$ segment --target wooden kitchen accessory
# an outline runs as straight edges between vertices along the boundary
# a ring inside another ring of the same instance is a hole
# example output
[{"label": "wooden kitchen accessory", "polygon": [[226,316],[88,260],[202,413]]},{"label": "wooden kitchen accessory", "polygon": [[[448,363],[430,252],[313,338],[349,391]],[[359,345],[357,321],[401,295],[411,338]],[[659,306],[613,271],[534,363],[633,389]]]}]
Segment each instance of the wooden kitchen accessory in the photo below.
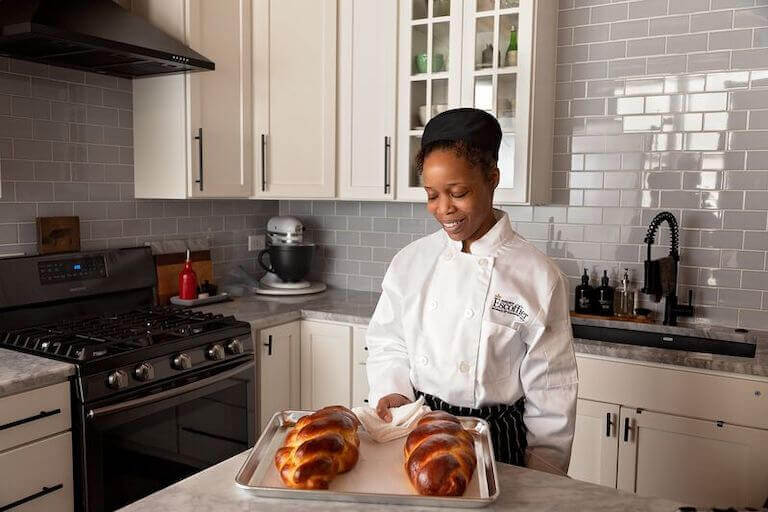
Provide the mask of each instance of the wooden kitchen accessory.
[{"label": "wooden kitchen accessory", "polygon": [[[154,255],[157,277],[157,300],[159,305],[165,305],[169,303],[170,298],[179,294],[179,274],[183,269],[186,258],[186,253],[182,252],[176,253]],[[204,250],[202,251],[191,251],[190,256],[192,268],[197,276],[198,282],[213,281],[213,271],[210,250]]]},{"label": "wooden kitchen accessory", "polygon": [[80,226],[79,217],[75,216],[65,216],[61,217],[36,217],[38,249],[38,254],[48,254],[68,252],[76,252],[80,250]]}]

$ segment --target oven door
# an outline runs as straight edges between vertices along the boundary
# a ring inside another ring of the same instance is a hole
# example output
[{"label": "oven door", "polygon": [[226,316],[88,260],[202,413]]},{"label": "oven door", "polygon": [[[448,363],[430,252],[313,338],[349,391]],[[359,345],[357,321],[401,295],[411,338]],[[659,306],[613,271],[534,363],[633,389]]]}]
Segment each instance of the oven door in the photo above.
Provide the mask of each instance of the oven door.
[{"label": "oven door", "polygon": [[87,512],[98,512],[115,510],[241,452],[254,445],[257,431],[256,412],[257,405],[253,354],[248,354],[238,358],[169,383],[162,383],[139,394],[88,405],[81,409],[83,427],[79,453],[80,473],[80,507]]}]

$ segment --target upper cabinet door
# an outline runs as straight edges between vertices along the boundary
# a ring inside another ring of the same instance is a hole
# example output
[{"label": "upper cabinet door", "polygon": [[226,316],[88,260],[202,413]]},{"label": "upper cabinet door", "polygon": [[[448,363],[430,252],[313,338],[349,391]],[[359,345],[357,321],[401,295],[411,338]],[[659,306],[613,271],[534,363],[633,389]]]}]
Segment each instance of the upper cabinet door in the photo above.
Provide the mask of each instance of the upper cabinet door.
[{"label": "upper cabinet door", "polygon": [[253,154],[251,128],[251,58],[251,2],[244,0],[229,0],[212,2],[204,0],[187,0],[187,43],[192,48],[215,62],[215,71],[188,74],[190,106],[191,168],[190,197],[249,197],[252,191],[253,167],[252,160]]},{"label": "upper cabinet door", "polygon": [[497,117],[502,130],[502,140],[499,156],[500,182],[494,197],[498,202],[525,202],[527,195],[528,111],[530,84],[534,2],[514,0],[474,0],[465,2],[462,79],[462,104],[487,111]]},{"label": "upper cabinet door", "polygon": [[247,197],[251,196],[253,178],[251,121],[250,56],[251,3],[244,0],[222,0],[215,2],[200,0],[132,0],[132,11],[215,62],[215,71],[152,77],[134,80],[134,151],[135,197],[140,198]]},{"label": "upper cabinet door", "polygon": [[394,195],[393,181],[396,112],[393,106],[396,102],[397,46],[397,2],[388,0],[341,0],[339,5],[338,120],[338,161],[339,197],[346,199],[392,199]]},{"label": "upper cabinet door", "polygon": [[335,193],[336,113],[336,48],[337,0],[254,0],[253,83],[254,112],[253,126],[256,197],[333,197]]},{"label": "upper cabinet door", "polygon": [[458,0],[400,0],[399,52],[398,121],[397,200],[426,201],[421,176],[414,164],[421,142],[424,125],[437,113],[459,106],[461,95],[462,2]]}]

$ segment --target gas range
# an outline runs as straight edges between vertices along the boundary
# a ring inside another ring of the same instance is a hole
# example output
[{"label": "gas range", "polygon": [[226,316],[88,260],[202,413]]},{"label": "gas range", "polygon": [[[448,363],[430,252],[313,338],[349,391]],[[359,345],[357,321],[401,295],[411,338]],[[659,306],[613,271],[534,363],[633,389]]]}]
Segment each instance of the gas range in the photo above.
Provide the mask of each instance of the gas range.
[{"label": "gas range", "polygon": [[153,304],[156,279],[154,260],[148,247],[0,259],[0,347],[73,363],[77,369],[71,381],[72,427],[76,501],[75,510],[101,512],[116,509],[245,450],[254,444],[258,430],[258,379],[250,325],[227,316]]}]

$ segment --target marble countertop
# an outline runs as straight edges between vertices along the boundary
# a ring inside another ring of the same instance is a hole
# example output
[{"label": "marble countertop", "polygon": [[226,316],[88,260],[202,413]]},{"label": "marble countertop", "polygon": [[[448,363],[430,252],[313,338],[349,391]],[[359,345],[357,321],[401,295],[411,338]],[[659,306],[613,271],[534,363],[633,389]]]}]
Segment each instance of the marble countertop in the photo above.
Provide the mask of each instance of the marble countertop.
[{"label": "marble countertop", "polygon": [[68,377],[74,374],[75,366],[71,364],[28,354],[0,348],[0,397],[6,396],[66,381]]},{"label": "marble countertop", "polygon": [[[768,378],[768,332],[751,330],[748,334],[736,333],[733,328],[705,325],[686,325],[674,327],[609,320],[573,318],[574,323],[640,330],[650,330],[710,338],[756,343],[756,358],[738,357],[637,346],[581,339],[574,339],[575,352],[579,355],[615,358],[717,371]],[[281,297],[246,296],[227,302],[200,307],[206,311],[234,316],[250,323],[254,329],[260,329],[304,318],[367,325],[379,298],[379,293],[333,289],[319,294],[303,296]]]},{"label": "marble countertop", "polygon": [[[244,452],[119,510],[123,512],[154,512],[160,510],[167,512],[186,511],[209,512],[228,511],[232,512],[322,510],[349,511],[386,511],[403,510],[427,512],[435,512],[442,509],[426,507],[416,507],[320,501],[260,498],[235,486],[234,477],[248,455]],[[500,464],[498,468],[499,474],[500,496],[492,505],[481,510],[526,512],[548,510],[560,510],[592,512],[621,510],[626,511],[673,512],[682,504],[664,499],[640,497],[613,489],[515,466]]]}]

